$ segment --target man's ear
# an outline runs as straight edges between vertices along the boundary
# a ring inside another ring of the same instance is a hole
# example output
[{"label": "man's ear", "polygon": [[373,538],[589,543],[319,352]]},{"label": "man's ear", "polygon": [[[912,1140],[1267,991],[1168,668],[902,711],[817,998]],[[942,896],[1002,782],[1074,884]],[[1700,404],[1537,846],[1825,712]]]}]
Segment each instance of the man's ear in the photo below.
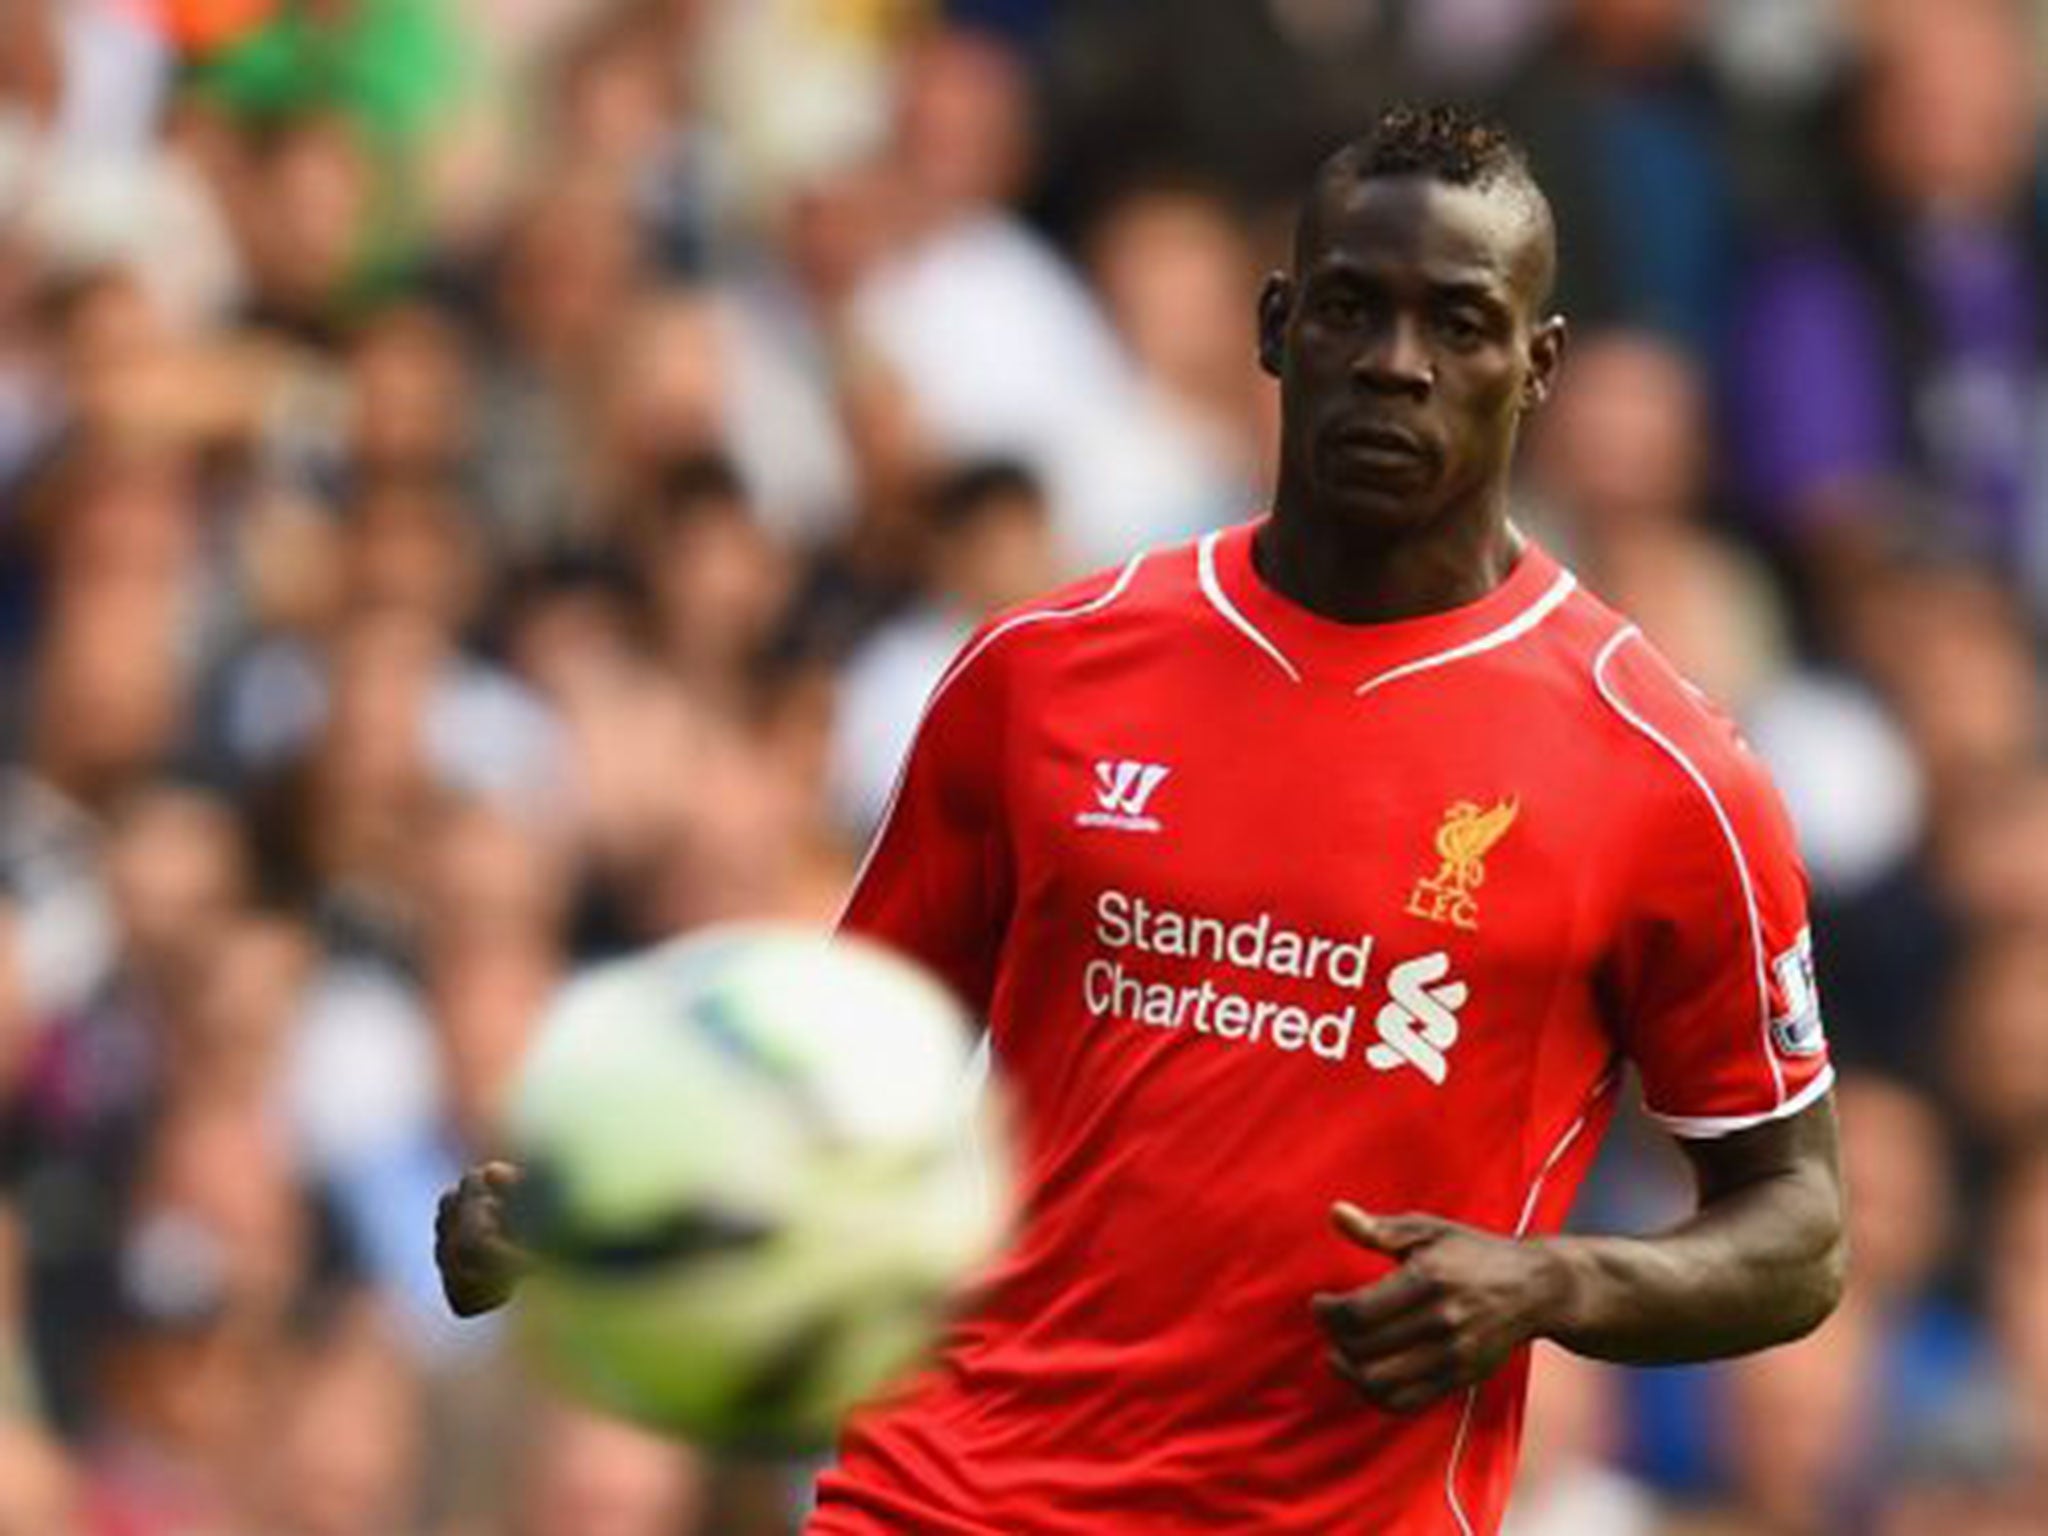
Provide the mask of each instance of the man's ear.
[{"label": "man's ear", "polygon": [[1284,365],[1286,324],[1293,297],[1293,286],[1290,278],[1283,273],[1276,271],[1268,274],[1262,286],[1257,307],[1258,337],[1258,360],[1263,372],[1278,379]]},{"label": "man's ear", "polygon": [[1568,326],[1563,316],[1553,315],[1536,326],[1531,334],[1529,345],[1529,371],[1525,380],[1522,403],[1523,411],[1533,410],[1545,403],[1550,395],[1561,367],[1568,340]]}]

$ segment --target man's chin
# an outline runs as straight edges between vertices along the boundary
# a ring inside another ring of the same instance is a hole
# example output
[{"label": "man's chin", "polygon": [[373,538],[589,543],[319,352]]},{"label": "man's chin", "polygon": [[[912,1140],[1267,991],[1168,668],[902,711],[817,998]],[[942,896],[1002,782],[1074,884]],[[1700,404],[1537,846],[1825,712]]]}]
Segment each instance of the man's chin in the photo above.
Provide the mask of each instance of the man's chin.
[{"label": "man's chin", "polygon": [[1404,533],[1428,524],[1435,515],[1435,500],[1426,485],[1389,481],[1355,481],[1325,486],[1319,500],[1327,515],[1350,526],[1388,534]]}]

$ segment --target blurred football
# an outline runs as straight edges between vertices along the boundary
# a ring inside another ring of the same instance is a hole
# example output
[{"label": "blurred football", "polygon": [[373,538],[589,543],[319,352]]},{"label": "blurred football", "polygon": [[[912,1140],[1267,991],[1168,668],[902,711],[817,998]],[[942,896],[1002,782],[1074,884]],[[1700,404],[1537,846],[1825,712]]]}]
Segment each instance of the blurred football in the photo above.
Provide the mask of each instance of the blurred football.
[{"label": "blurred football", "polygon": [[512,1227],[538,1261],[514,1311],[518,1336],[546,1375],[593,1404],[670,1433],[718,1444],[801,1448],[828,1440],[842,1415],[919,1360],[960,1292],[995,1250],[1007,1226],[1009,1171],[995,1094],[971,1081],[973,1028],[948,991],[917,968],[874,945],[777,926],[717,928],[574,979],[551,1008],[516,1085],[510,1113],[511,1154],[525,1172],[512,1201]]}]

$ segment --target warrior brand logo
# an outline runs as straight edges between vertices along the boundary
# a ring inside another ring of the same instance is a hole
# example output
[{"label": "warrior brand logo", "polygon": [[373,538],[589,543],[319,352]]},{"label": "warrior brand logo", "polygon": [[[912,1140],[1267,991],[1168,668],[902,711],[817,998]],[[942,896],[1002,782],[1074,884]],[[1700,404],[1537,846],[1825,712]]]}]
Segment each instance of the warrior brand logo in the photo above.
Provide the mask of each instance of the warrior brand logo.
[{"label": "warrior brand logo", "polygon": [[1094,765],[1096,784],[1095,797],[1099,810],[1082,813],[1076,817],[1077,824],[1088,827],[1109,827],[1123,830],[1158,832],[1162,823],[1145,813],[1147,804],[1169,772],[1167,766],[1128,760],[1099,760]]},{"label": "warrior brand logo", "polygon": [[1461,1032],[1457,1012],[1468,999],[1468,987],[1460,980],[1444,981],[1450,970],[1450,958],[1440,950],[1395,965],[1386,982],[1390,1000],[1379,1012],[1374,1023],[1381,1040],[1366,1050],[1367,1063],[1381,1072],[1412,1065],[1434,1085],[1442,1085],[1448,1073],[1446,1054],[1455,1044]]},{"label": "warrior brand logo", "polygon": [[1105,760],[1096,762],[1095,772],[1098,783],[1097,802],[1105,810],[1136,817],[1143,815],[1147,802],[1169,772],[1166,766],[1126,760],[1112,762]]},{"label": "warrior brand logo", "polygon": [[1518,799],[1507,798],[1486,809],[1471,801],[1458,801],[1448,808],[1433,840],[1439,864],[1436,874],[1417,880],[1405,909],[1409,915],[1467,930],[1477,929],[1479,909],[1475,892],[1485,882],[1485,856],[1506,833],[1518,816]]}]

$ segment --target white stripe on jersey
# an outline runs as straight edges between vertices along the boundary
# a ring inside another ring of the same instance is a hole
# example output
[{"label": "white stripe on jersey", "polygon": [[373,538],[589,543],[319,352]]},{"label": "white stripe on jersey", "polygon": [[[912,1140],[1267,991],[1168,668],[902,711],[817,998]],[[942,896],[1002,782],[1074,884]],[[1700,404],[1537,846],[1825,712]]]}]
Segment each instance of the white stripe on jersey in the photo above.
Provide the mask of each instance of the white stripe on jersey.
[{"label": "white stripe on jersey", "polygon": [[[1787,1098],[1783,1072],[1770,1038],[1771,1010],[1766,972],[1767,958],[1761,919],[1749,866],[1732,821],[1704,775],[1686,754],[1668,738],[1627,706],[1610,684],[1604,669],[1621,646],[1641,634],[1635,625],[1625,625],[1607,641],[1595,659],[1592,674],[1601,697],[1628,723],[1671,758],[1706,799],[1732,856],[1741,889],[1753,954],[1754,976],[1758,999],[1760,1042],[1775,1085],[1777,1104],[1764,1118],[1783,1113]],[[1676,1117],[1657,1116],[1668,1124],[1684,1123]]]}]

